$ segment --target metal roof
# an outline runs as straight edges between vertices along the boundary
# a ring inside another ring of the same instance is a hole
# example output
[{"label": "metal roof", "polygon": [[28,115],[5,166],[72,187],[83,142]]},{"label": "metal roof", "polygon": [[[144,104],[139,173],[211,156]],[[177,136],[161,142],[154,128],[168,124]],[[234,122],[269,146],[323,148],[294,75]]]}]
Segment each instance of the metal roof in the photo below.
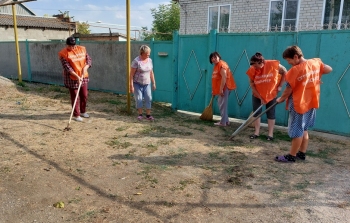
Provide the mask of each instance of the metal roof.
[{"label": "metal roof", "polygon": [[[69,22],[64,22],[57,18],[53,17],[46,17],[26,16],[21,16],[17,15],[16,18],[17,23],[17,27],[27,27],[38,28],[59,29],[70,29],[68,28],[73,29],[75,28],[75,23]],[[7,14],[0,14],[0,26],[13,26],[13,15]]]}]

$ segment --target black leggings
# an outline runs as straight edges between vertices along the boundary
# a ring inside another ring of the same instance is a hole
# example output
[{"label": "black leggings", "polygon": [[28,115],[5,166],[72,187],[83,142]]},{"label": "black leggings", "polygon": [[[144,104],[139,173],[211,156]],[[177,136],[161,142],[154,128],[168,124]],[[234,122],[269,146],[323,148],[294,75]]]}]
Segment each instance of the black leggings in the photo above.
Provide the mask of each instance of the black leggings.
[{"label": "black leggings", "polygon": [[[252,96],[253,108],[254,112],[255,111],[261,106],[261,99],[258,98],[254,96]],[[275,118],[275,107],[272,108],[266,112],[267,116],[267,119],[271,119],[274,120]],[[266,105],[266,109],[273,105],[276,101],[276,98],[274,98],[274,99],[267,103]],[[254,116],[255,117],[256,117],[261,114],[262,110],[261,108]]]}]

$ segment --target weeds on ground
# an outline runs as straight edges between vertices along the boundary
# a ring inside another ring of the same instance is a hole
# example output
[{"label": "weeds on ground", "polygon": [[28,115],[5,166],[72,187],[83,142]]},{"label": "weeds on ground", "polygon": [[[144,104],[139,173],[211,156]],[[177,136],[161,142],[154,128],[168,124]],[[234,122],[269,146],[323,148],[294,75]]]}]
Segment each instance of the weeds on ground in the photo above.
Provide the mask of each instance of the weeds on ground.
[{"label": "weeds on ground", "polygon": [[120,149],[125,149],[132,145],[132,143],[128,142],[121,142],[117,139],[113,139],[113,140],[106,142],[106,144],[113,147],[113,148]]}]

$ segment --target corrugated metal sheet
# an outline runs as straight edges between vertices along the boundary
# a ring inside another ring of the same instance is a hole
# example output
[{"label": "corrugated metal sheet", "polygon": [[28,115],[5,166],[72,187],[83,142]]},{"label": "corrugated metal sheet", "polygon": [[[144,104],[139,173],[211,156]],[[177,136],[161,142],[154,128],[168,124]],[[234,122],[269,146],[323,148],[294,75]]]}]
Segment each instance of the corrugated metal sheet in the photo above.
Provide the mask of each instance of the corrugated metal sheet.
[{"label": "corrugated metal sheet", "polygon": [[[30,15],[35,16],[35,14],[30,10],[28,8],[21,4],[17,4],[15,5],[16,9],[16,14],[19,15]],[[12,14],[12,6],[10,5],[6,6],[4,6],[0,7],[0,14]]]},{"label": "corrugated metal sheet", "polygon": [[[48,17],[24,16],[20,16],[16,15],[17,21],[17,27],[27,27],[40,28],[61,29],[66,29],[66,30],[75,28],[75,24],[73,23],[63,22],[60,20],[56,18]],[[0,14],[0,26],[13,26],[13,18],[12,14]]]}]

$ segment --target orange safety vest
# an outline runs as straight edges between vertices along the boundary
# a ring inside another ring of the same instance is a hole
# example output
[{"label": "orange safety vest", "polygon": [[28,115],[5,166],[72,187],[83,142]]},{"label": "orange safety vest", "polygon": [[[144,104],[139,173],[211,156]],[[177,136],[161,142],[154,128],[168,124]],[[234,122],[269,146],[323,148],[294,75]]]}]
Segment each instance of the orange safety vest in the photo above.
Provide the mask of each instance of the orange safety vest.
[{"label": "orange safety vest", "polygon": [[[86,64],[86,48],[82,46],[75,46],[75,49],[73,50],[69,50],[66,48],[62,49],[58,54],[60,58],[61,57],[65,59],[71,66],[77,74],[79,76],[83,75],[82,74],[82,71],[84,67]],[[77,80],[76,76],[70,75],[70,78],[73,80]],[[87,71],[84,75],[84,79],[88,77],[88,73]]]},{"label": "orange safety vest", "polygon": [[265,60],[264,67],[261,69],[255,69],[254,67],[250,67],[247,71],[246,73],[250,79],[254,82],[256,90],[257,90],[260,95],[260,96],[253,93],[254,97],[260,98],[260,97],[267,103],[274,99],[277,95],[277,88],[280,82],[281,78],[279,74],[279,66],[280,62],[276,60]]},{"label": "orange safety vest", "polygon": [[222,77],[220,72],[222,68],[226,70],[226,86],[229,90],[233,90],[236,89],[236,84],[234,80],[233,75],[229,67],[225,61],[221,60],[214,66],[212,76],[212,93],[213,95],[217,95],[220,94],[220,89]]},{"label": "orange safety vest", "polygon": [[[324,65],[320,58],[315,58],[313,59],[309,59],[302,63],[292,67],[286,74],[286,82],[288,82],[292,89],[293,100],[295,111],[300,114],[303,114],[313,108],[319,108],[320,90],[320,80],[324,69]],[[286,104],[288,106],[288,100]]]}]

